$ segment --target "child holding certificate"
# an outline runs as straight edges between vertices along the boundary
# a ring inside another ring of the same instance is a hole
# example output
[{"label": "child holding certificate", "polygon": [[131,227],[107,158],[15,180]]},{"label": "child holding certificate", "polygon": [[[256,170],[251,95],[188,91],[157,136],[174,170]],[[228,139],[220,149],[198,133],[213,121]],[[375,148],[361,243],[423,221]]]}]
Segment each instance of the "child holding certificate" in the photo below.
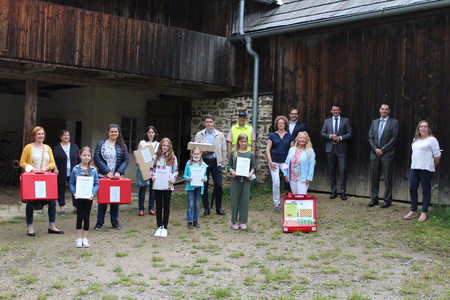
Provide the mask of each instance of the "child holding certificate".
[{"label": "child holding certificate", "polygon": [[187,191],[188,200],[187,215],[187,226],[189,229],[198,228],[200,227],[198,220],[200,208],[200,202],[201,196],[204,191],[204,183],[207,179],[206,174],[206,170],[208,166],[205,162],[203,162],[201,150],[197,147],[194,147],[191,151],[191,158],[186,164],[184,174],[184,178],[187,182],[185,190]]},{"label": "child holding certificate", "polygon": [[167,228],[169,219],[171,194],[174,189],[174,184],[178,174],[178,166],[177,159],[174,153],[172,144],[169,138],[163,138],[160,142],[160,146],[153,158],[153,166],[150,170],[151,180],[152,178],[156,204],[157,230],[154,235],[157,237],[167,237]]},{"label": "child holding certificate", "polygon": [[[227,170],[231,173],[232,177],[231,184],[231,208],[232,212],[231,221],[232,223],[231,228],[234,230],[240,229],[244,230],[247,229],[248,215],[248,208],[249,206],[251,178],[254,173],[254,155],[252,151],[248,151],[248,139],[247,134],[243,133],[238,136],[236,150],[232,151],[228,160]],[[238,220],[238,214],[239,216],[239,223]]]},{"label": "child holding certificate", "polygon": [[99,178],[96,168],[90,165],[92,157],[91,154],[91,149],[88,147],[83,147],[80,151],[80,155],[81,163],[75,166],[72,170],[69,183],[71,192],[76,200],[77,212],[76,232],[77,232],[76,248],[86,247],[84,248],[91,247],[87,238],[89,230],[90,221],[90,214],[94,196],[97,192],[99,187]]}]

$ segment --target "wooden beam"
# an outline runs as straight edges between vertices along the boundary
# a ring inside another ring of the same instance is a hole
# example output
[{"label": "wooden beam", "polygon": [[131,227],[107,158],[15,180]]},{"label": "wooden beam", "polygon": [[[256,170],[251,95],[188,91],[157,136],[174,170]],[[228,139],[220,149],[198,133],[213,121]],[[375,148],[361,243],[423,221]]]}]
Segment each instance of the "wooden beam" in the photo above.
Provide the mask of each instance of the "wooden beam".
[{"label": "wooden beam", "polygon": [[24,106],[24,115],[23,138],[23,146],[31,142],[33,138],[31,134],[32,129],[36,126],[37,97],[37,90],[38,84],[37,80],[31,79],[27,79],[26,82],[25,105]]}]

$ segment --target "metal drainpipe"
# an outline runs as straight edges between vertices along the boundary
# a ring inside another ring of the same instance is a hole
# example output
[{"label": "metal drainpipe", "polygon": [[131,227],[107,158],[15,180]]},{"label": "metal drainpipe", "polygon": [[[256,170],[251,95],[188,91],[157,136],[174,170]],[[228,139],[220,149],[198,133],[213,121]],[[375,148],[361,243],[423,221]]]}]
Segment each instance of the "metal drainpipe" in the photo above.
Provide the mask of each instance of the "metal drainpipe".
[{"label": "metal drainpipe", "polygon": [[249,35],[245,35],[243,29],[245,0],[240,0],[239,21],[239,34],[245,36],[246,48],[248,53],[253,56],[254,60],[254,74],[253,91],[252,114],[253,118],[252,119],[252,126],[254,129],[256,135],[257,130],[258,108],[258,101],[259,93],[258,95],[259,85],[259,57],[257,53],[252,49],[252,39]]},{"label": "metal drainpipe", "polygon": [[256,127],[258,123],[258,106],[259,74],[259,56],[252,47],[252,37],[244,34],[244,14],[245,0],[240,0],[239,5],[239,35],[245,35],[245,46],[246,44],[247,51],[253,58],[255,64],[253,68],[253,92],[252,113],[252,126],[256,134]]}]

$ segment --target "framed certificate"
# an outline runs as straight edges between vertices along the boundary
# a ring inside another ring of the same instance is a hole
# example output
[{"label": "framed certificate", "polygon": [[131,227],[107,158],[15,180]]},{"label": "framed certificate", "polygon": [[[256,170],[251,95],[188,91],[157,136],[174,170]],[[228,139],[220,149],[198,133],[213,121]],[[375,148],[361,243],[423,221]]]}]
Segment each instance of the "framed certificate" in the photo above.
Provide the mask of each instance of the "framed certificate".
[{"label": "framed certificate", "polygon": [[201,179],[205,177],[203,176],[205,171],[204,171],[205,169],[201,167],[197,166],[195,167],[190,167],[191,172],[191,176],[193,179],[191,183],[192,186],[200,187],[204,185],[204,184]]},{"label": "framed certificate", "polygon": [[94,178],[90,176],[77,176],[76,187],[76,191],[75,196],[76,194],[77,198],[84,199],[88,199],[92,197],[93,184]]},{"label": "framed certificate", "polygon": [[251,160],[250,158],[238,157],[237,156],[236,169],[235,171],[238,176],[241,176],[248,177],[248,176],[250,172],[250,164]]},{"label": "framed certificate", "polygon": [[157,190],[167,190],[169,185],[169,182],[170,172],[169,168],[162,169],[158,168],[156,168],[156,173],[155,180],[153,188]]}]

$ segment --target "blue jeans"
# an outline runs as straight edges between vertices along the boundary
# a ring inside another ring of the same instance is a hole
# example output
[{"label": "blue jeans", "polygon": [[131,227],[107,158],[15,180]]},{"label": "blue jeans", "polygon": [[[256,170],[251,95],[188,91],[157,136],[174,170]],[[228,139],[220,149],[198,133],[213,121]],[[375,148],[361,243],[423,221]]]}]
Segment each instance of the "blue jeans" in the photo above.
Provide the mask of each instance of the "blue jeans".
[{"label": "blue jeans", "polygon": [[104,222],[107,206],[110,205],[110,219],[112,224],[118,223],[119,219],[119,204],[98,204],[97,223],[99,223],[103,224]]},{"label": "blue jeans", "polygon": [[[139,202],[139,210],[145,210],[144,201],[145,203],[145,195],[147,188],[147,186],[144,186],[139,188],[138,198]],[[154,206],[155,200],[154,192],[152,187],[153,183],[151,179],[150,181],[149,190],[149,205],[148,210],[153,210]]]},{"label": "blue jeans", "polygon": [[[48,209],[49,225],[53,227],[56,223],[56,200],[55,200],[48,201],[48,205],[47,203]],[[28,227],[34,226],[33,225],[33,210],[29,204],[27,202],[26,209],[26,222]]]},{"label": "blue jeans", "polygon": [[211,196],[215,198],[216,206],[216,211],[219,211],[222,207],[221,208],[222,202],[222,167],[217,165],[217,159],[215,158],[212,159],[204,158],[205,162],[208,166],[206,173],[207,180],[204,185],[204,192],[202,196],[202,200],[203,204],[205,210],[209,210],[208,194],[209,174],[212,178],[214,183],[213,195]]},{"label": "blue jeans", "polygon": [[193,189],[195,190],[188,190],[187,193],[188,198],[187,215],[187,222],[191,222],[198,221],[200,207],[201,191],[201,187],[197,187]]},{"label": "blue jeans", "polygon": [[431,181],[433,172],[427,171],[428,170],[411,169],[410,174],[409,182],[409,186],[411,202],[411,211],[416,212],[418,205],[418,192],[419,182],[421,183],[423,194],[423,200],[422,212],[427,213],[429,205],[431,201]]}]

